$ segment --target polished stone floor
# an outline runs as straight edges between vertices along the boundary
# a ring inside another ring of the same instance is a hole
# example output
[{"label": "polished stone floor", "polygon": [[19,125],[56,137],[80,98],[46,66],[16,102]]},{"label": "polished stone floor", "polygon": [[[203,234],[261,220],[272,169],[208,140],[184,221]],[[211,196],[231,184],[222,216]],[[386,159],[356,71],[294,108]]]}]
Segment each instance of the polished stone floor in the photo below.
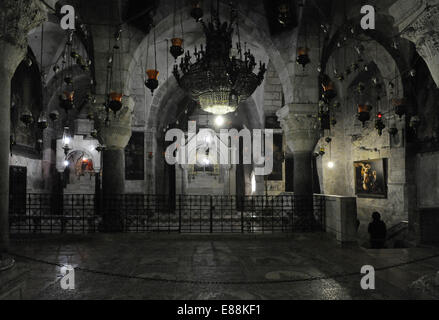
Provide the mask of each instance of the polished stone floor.
[{"label": "polished stone floor", "polygon": [[[17,258],[17,268],[29,268],[27,283],[24,297],[29,299],[249,299],[413,299],[408,288],[411,283],[423,276],[439,271],[439,258],[432,259],[379,271],[376,275],[376,291],[363,291],[360,286],[361,275],[360,270],[363,265],[371,265],[378,269],[438,254],[439,249],[425,248],[371,250],[355,247],[342,248],[325,234],[294,235],[228,236],[119,234],[115,235],[97,234],[84,236],[60,236],[13,239],[11,253],[43,261],[31,261],[21,257]],[[62,290],[60,284],[60,266],[43,263],[69,264],[80,269],[75,271],[75,290]],[[339,274],[348,275],[344,277],[332,277]]]}]

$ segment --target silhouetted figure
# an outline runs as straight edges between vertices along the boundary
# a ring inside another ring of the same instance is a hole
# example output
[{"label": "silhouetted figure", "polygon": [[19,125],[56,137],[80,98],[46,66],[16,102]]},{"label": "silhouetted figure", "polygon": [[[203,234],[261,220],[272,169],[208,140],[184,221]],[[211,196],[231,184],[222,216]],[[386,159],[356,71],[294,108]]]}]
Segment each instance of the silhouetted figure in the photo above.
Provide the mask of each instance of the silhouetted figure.
[{"label": "silhouetted figure", "polygon": [[381,219],[381,215],[377,212],[373,212],[372,217],[373,221],[369,224],[368,229],[368,231],[370,235],[370,244],[372,249],[379,249],[384,248],[385,243],[386,239],[387,229],[386,225]]}]

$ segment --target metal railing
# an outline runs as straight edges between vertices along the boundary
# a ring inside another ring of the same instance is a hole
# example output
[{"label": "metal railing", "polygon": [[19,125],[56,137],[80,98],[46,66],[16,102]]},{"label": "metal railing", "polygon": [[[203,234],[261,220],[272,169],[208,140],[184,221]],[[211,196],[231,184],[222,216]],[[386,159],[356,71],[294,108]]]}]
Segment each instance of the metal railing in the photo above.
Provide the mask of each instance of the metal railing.
[{"label": "metal railing", "polygon": [[120,225],[119,231],[134,233],[154,232],[205,233],[286,233],[298,231],[325,231],[325,200],[323,196],[303,197],[292,195],[268,196],[210,196],[178,195],[174,198],[168,196],[127,194],[102,198],[88,194],[66,194],[62,195],[42,194],[28,194],[24,196],[10,195],[10,232],[14,234],[19,233],[89,233],[108,231],[107,221],[117,221]]}]

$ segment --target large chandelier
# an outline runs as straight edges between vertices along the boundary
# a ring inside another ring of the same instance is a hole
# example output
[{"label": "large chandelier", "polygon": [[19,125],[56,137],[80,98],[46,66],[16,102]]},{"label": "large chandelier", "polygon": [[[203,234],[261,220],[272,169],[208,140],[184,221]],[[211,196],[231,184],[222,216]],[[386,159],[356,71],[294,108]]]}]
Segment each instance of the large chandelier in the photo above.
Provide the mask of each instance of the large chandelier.
[{"label": "large chandelier", "polygon": [[[242,50],[236,12],[232,7],[231,22],[221,23],[219,16],[219,7],[213,12],[211,21],[207,24],[201,19],[197,20],[202,24],[206,38],[206,47],[201,46],[199,50],[195,47],[194,55],[196,60],[194,62],[188,50],[182,58],[180,65],[175,65],[173,73],[180,87],[187,92],[194,100],[199,102],[202,109],[207,112],[218,115],[222,115],[236,111],[240,103],[249,98],[263,81],[266,70],[265,64],[259,62],[259,70],[257,74],[253,72],[257,64],[254,57],[249,49]],[[237,24],[238,42],[236,46],[236,50],[232,53],[233,24]]]}]

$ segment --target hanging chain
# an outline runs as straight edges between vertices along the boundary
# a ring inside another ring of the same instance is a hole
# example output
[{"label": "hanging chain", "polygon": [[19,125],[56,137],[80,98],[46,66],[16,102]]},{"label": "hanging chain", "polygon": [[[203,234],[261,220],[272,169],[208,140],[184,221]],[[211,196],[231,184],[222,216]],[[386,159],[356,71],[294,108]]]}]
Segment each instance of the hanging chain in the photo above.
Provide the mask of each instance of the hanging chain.
[{"label": "hanging chain", "polygon": [[157,70],[157,53],[156,38],[156,29],[154,26],[154,49],[155,65],[155,70]]},{"label": "hanging chain", "polygon": [[178,0],[174,0],[174,4],[173,21],[173,38],[176,38],[176,17],[177,5],[176,1]]},{"label": "hanging chain", "polygon": [[182,39],[184,39],[184,30],[183,15],[183,10],[180,10],[180,21],[181,29]]}]

